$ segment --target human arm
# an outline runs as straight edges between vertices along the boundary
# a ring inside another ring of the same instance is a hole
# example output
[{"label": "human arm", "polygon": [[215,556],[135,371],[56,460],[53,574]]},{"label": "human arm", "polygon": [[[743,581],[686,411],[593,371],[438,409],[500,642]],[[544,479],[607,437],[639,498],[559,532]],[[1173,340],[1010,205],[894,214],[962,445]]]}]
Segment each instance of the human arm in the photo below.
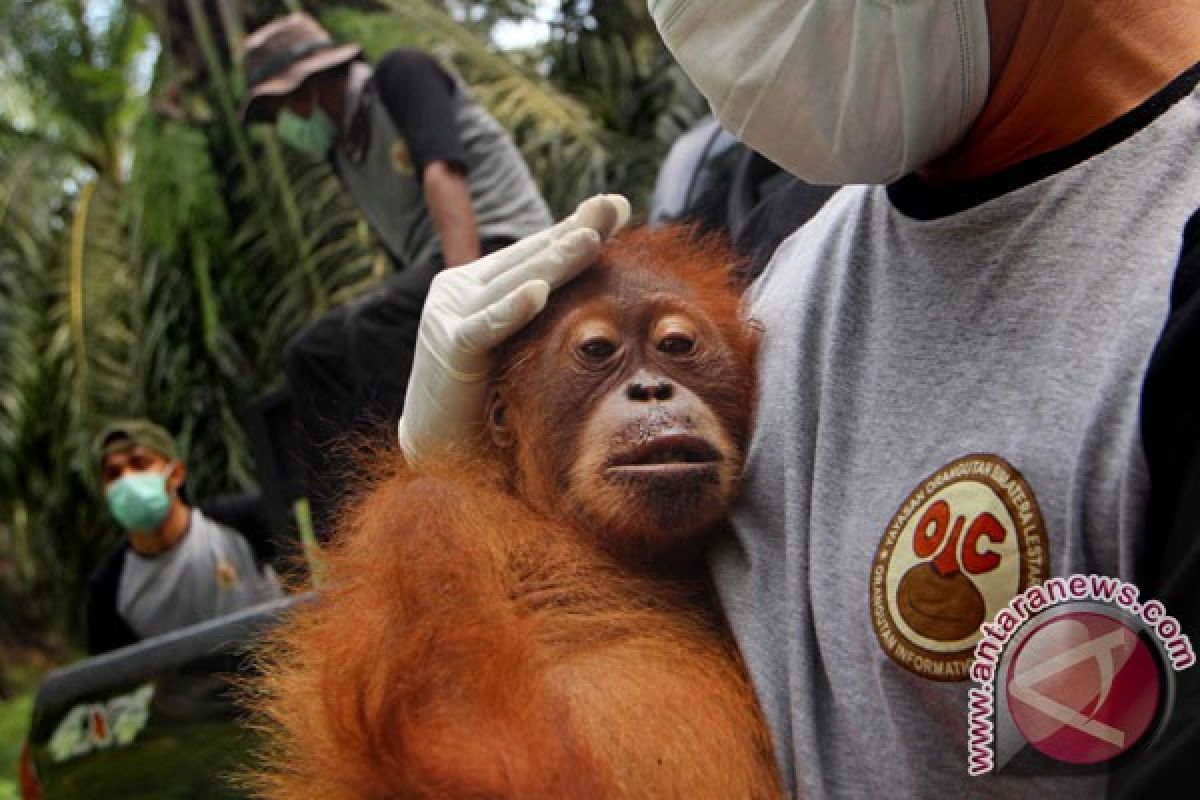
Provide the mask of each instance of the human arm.
[{"label": "human arm", "polygon": [[468,182],[464,173],[448,161],[434,161],[425,166],[422,182],[426,204],[440,240],[445,267],[455,267],[478,259],[481,254],[479,234]]},{"label": "human arm", "polygon": [[407,149],[407,157],[422,189],[425,202],[439,239],[446,266],[458,266],[474,260],[480,256],[479,233],[472,202],[465,150],[461,140],[456,112],[457,85],[435,60],[418,51],[399,49],[386,55],[376,67],[372,78],[379,101],[387,111]]},{"label": "human arm", "polygon": [[[1169,314],[1149,365],[1142,398],[1142,432],[1151,486],[1144,547],[1138,558],[1136,581],[1144,597],[1158,599],[1191,641],[1193,651],[1200,647],[1200,532],[1200,407],[1196,403],[1193,378],[1200,359],[1200,210],[1185,228],[1182,255],[1172,288]],[[1200,737],[1200,665],[1175,673],[1176,695],[1166,730],[1150,749],[1116,770],[1109,794],[1114,797],[1144,797],[1157,795],[1156,788],[1169,792],[1191,778]]]}]

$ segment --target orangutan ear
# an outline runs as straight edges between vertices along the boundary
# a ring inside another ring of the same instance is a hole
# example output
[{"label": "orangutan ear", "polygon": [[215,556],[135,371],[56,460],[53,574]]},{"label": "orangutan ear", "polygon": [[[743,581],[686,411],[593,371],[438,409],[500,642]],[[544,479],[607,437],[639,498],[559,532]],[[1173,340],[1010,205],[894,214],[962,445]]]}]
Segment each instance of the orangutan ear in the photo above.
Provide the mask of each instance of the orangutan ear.
[{"label": "orangutan ear", "polygon": [[516,441],[516,434],[511,424],[509,404],[500,387],[494,386],[489,389],[486,405],[487,425],[491,440],[498,448],[505,449],[512,447]]}]

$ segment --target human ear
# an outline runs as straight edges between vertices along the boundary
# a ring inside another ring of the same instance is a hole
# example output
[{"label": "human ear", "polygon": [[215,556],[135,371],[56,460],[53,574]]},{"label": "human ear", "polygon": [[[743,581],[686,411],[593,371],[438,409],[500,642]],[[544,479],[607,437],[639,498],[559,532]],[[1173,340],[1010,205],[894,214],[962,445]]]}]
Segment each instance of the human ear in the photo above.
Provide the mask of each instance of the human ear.
[{"label": "human ear", "polygon": [[177,494],[185,482],[187,475],[187,465],[181,461],[175,461],[168,464],[169,473],[167,478],[166,485],[169,491],[174,494]]}]

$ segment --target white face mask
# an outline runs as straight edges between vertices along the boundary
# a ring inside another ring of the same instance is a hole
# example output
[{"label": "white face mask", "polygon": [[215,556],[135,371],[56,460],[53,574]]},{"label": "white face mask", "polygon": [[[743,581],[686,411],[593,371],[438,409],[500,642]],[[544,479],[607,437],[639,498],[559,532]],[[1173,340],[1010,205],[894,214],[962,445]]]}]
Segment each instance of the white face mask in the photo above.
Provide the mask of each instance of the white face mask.
[{"label": "white face mask", "polygon": [[987,94],[990,64],[985,0],[650,0],[650,11],[668,48],[707,99],[724,127],[754,149],[798,177],[816,184],[887,183],[933,161],[957,142],[979,114]]}]

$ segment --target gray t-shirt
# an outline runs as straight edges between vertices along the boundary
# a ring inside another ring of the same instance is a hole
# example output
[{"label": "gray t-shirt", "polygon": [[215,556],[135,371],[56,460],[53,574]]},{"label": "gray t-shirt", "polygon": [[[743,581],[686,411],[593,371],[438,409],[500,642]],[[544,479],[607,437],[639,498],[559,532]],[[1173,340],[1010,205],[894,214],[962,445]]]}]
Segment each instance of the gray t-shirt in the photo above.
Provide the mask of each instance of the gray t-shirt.
[{"label": "gray t-shirt", "polygon": [[127,551],[117,594],[117,609],[130,627],[140,638],[147,638],[221,616],[280,597],[283,593],[278,578],[270,566],[259,569],[249,543],[238,532],[217,523],[193,508],[187,534],[170,550],[153,557],[139,555],[131,549]]},{"label": "gray t-shirt", "polygon": [[[449,158],[465,170],[480,238],[519,239],[549,227],[553,220],[525,163],[506,131],[481,107],[462,83],[446,74],[426,55],[400,50],[384,59],[368,87],[369,139],[360,161],[349,157],[338,147],[333,156],[337,173],[390,253],[405,267],[422,266],[441,253],[441,245],[418,178],[423,158]],[[401,114],[411,128],[414,141],[408,141],[397,128],[392,113]],[[438,130],[442,115],[450,119],[455,131]],[[389,91],[399,96],[379,96]],[[442,81],[450,86],[448,95]],[[396,107],[389,113],[388,103]]]},{"label": "gray t-shirt", "polygon": [[748,295],[751,316],[765,323],[757,427],[750,444],[744,492],[733,516],[736,537],[718,546],[711,559],[716,585],[768,717],[786,784],[800,797],[1096,797],[1104,792],[1104,776],[967,774],[968,666],[980,624],[1028,585],[1049,577],[1089,572],[1131,580],[1149,489],[1138,414],[1143,378],[1166,317],[1185,223],[1200,205],[1200,101],[1192,84],[1181,100],[1154,103],[1052,158],[1010,173],[979,198],[926,215],[905,213],[896,205],[897,187],[846,187],[780,248]]}]

